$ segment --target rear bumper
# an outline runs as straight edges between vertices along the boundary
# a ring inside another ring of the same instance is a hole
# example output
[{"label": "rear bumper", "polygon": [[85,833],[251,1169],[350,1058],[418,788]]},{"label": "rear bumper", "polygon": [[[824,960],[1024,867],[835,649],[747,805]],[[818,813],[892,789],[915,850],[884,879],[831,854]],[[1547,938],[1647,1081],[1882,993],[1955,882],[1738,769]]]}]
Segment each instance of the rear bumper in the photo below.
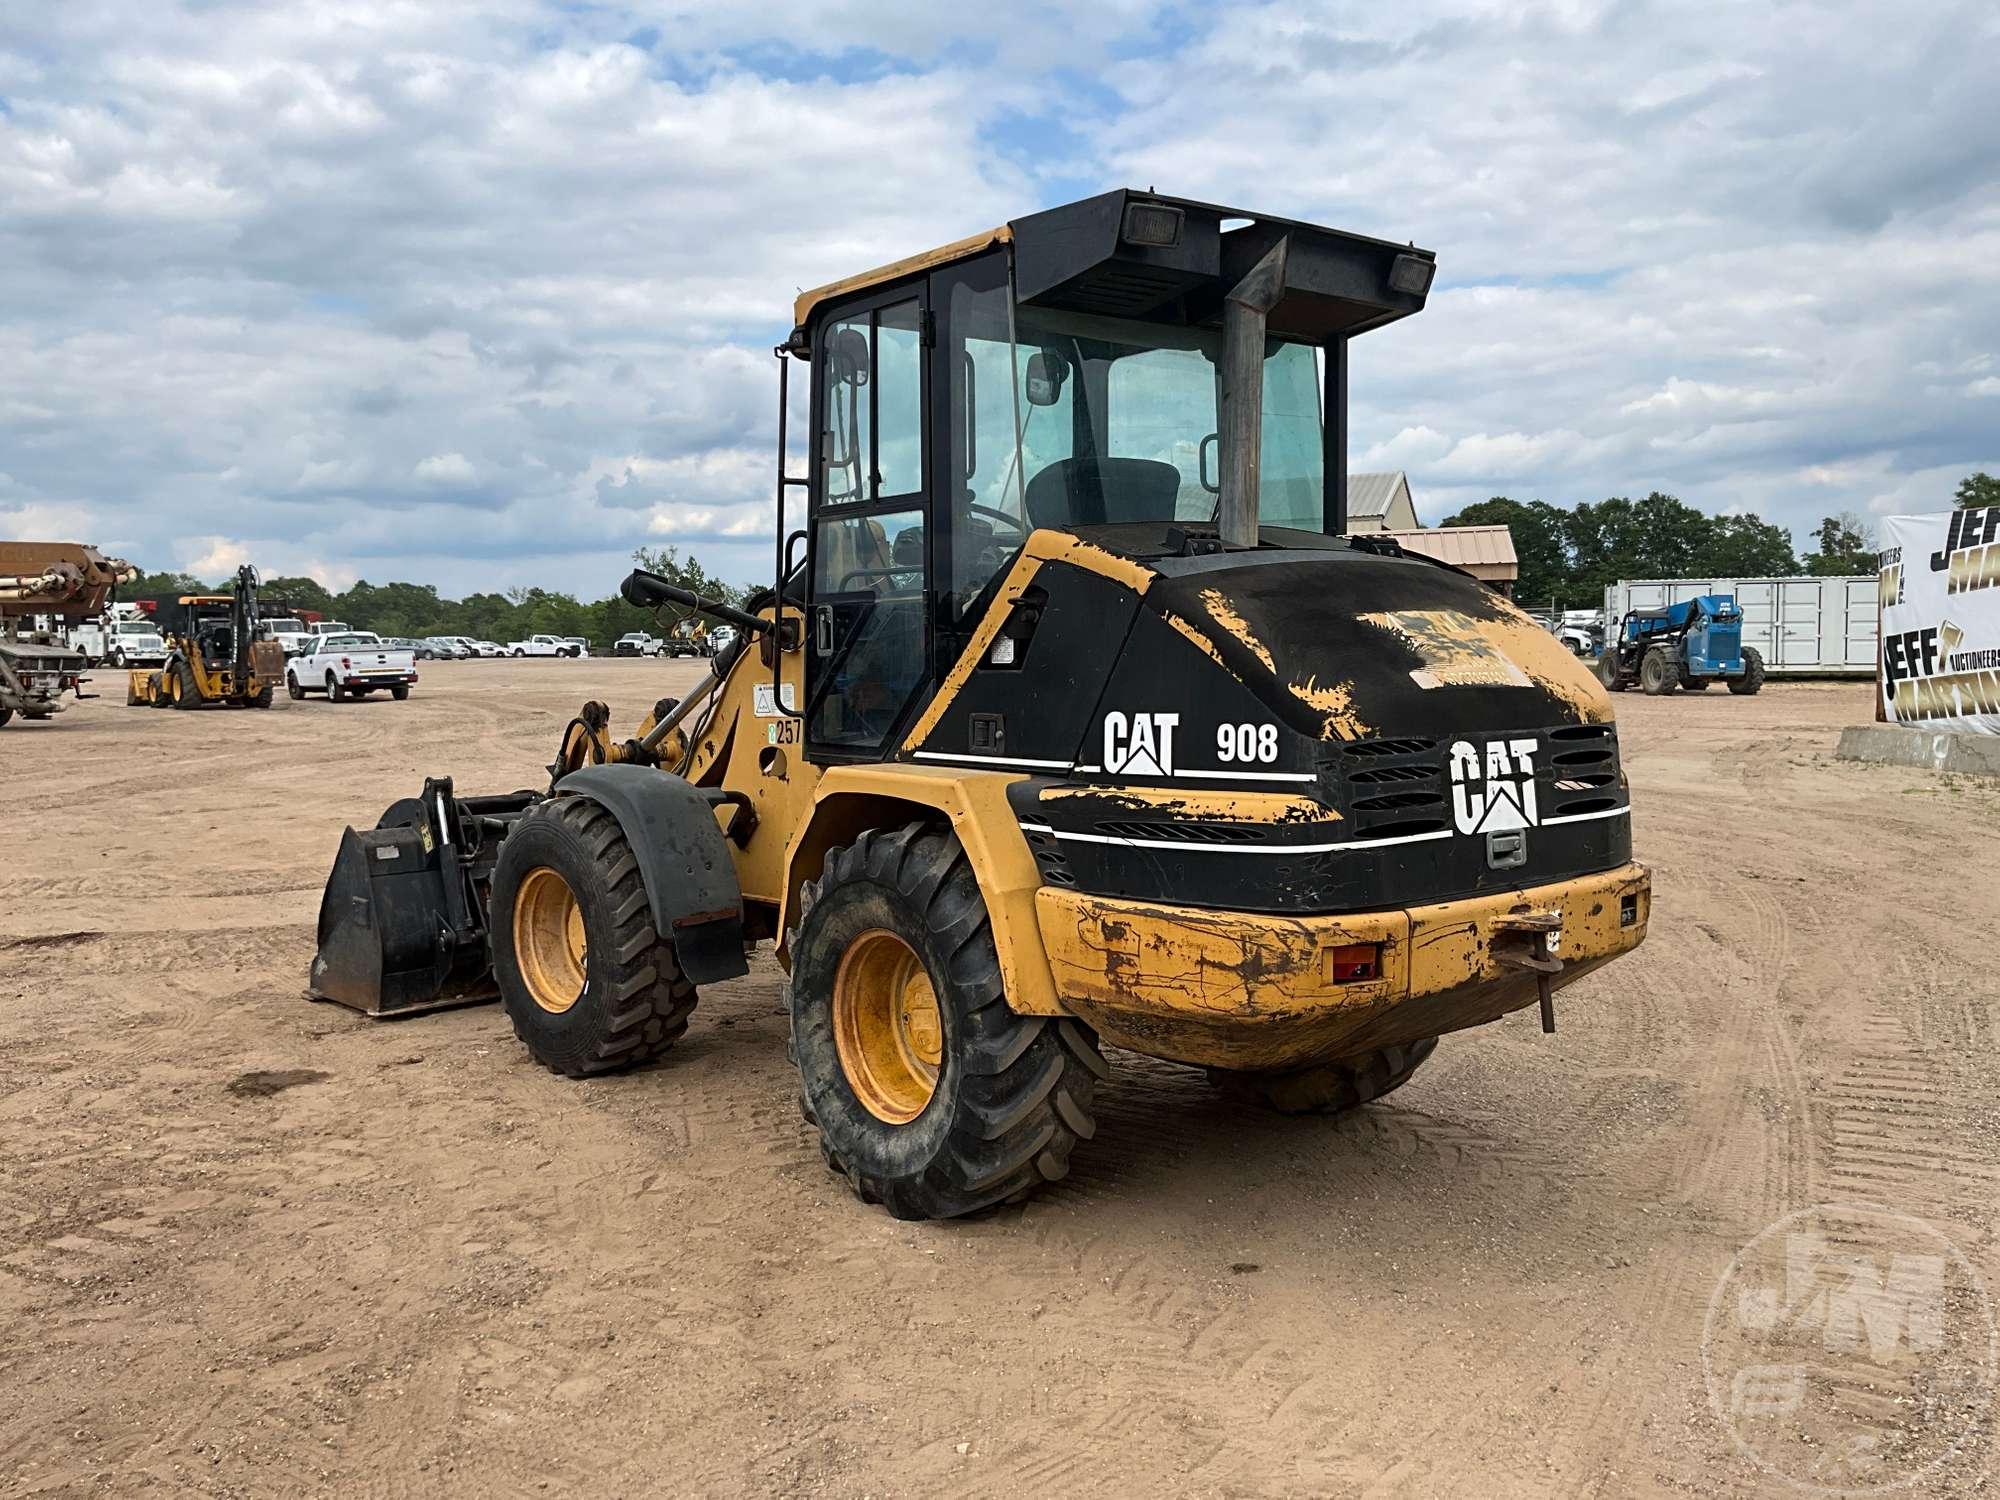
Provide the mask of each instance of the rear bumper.
[{"label": "rear bumper", "polygon": [[[1038,921],[1058,992],[1069,1009],[1114,1044],[1192,1064],[1244,1069],[1293,1068],[1491,1021],[1538,999],[1538,974],[1517,961],[1535,940],[1505,923],[1530,914],[1557,913],[1560,921],[1551,986],[1559,989],[1643,941],[1650,907],[1650,873],[1636,861],[1599,874],[1462,901],[1350,916],[1292,918],[1111,899],[1045,886],[1036,895]],[[1332,979],[1332,950],[1357,944],[1380,945],[1379,978],[1343,982]]]}]

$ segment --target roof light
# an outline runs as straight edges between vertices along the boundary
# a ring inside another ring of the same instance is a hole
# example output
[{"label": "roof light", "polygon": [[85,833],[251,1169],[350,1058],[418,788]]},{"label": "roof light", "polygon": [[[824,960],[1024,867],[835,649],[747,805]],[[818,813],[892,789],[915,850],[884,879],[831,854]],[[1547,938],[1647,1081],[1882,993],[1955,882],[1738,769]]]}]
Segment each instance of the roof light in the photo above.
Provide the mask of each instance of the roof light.
[{"label": "roof light", "polygon": [[1410,253],[1398,253],[1392,265],[1388,279],[1390,289],[1414,296],[1425,296],[1430,288],[1435,271],[1435,262]]},{"label": "roof light", "polygon": [[1184,215],[1180,208],[1159,203],[1131,202],[1126,207],[1121,234],[1122,239],[1129,244],[1157,248],[1173,247],[1179,243]]}]

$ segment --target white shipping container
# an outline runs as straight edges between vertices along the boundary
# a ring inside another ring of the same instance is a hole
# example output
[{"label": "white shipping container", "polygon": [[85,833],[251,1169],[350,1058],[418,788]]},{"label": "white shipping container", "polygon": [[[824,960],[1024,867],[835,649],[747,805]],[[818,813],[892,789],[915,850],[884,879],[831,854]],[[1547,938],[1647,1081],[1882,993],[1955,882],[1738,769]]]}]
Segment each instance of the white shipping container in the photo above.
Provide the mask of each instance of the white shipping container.
[{"label": "white shipping container", "polygon": [[1878,616],[1878,578],[1868,576],[1727,579],[1622,580],[1607,589],[1605,599],[1608,637],[1628,610],[1659,608],[1704,594],[1732,594],[1744,613],[1742,643],[1761,652],[1768,675],[1876,675]]}]

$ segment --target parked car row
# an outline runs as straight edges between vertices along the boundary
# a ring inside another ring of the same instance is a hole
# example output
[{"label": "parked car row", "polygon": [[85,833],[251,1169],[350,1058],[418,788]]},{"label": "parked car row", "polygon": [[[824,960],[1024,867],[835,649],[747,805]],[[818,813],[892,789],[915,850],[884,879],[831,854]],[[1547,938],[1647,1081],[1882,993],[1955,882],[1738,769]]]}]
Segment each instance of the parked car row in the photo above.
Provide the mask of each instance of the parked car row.
[{"label": "parked car row", "polygon": [[677,633],[667,638],[656,637],[645,631],[630,632],[614,641],[613,655],[623,657],[712,657],[727,646],[736,633],[732,626],[723,625],[704,633]]},{"label": "parked car row", "polygon": [[395,649],[408,650],[416,660],[461,660],[483,658],[520,658],[540,656],[551,657],[582,658],[590,656],[588,638],[537,634],[524,640],[503,644],[488,640],[463,636],[381,637],[383,644]]}]

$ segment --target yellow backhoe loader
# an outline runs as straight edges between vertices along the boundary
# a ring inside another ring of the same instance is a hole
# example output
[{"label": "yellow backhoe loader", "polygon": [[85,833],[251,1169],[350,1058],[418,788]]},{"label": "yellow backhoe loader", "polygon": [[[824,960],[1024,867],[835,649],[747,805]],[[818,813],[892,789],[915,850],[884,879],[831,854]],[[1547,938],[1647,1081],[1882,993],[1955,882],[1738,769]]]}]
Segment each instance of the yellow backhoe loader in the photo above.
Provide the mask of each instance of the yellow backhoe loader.
[{"label": "yellow backhoe loader", "polygon": [[[156,669],[133,669],[128,676],[127,705],[187,709],[211,705],[268,709],[284,676],[285,655],[281,643],[263,633],[258,576],[254,566],[239,567],[231,594],[182,596],[159,610],[159,621],[168,646],[166,663]],[[288,606],[278,606],[279,619],[290,614]]]},{"label": "yellow backhoe loader", "polygon": [[[565,733],[547,791],[460,797],[445,777],[342,840],[321,910],[309,992],[380,1016],[498,997],[532,1057],[561,1074],[592,1075],[655,1059],[687,1028],[701,985],[744,974],[749,946],[771,940],[782,965],[805,1118],[832,1170],[899,1217],[949,1217],[1015,1198],[1065,1174],[1107,1075],[1099,1041],[1206,1069],[1223,1088],[1281,1110],[1347,1109],[1397,1088],[1448,1034],[1535,1004],[1552,1030],[1555,992],[1641,943],[1649,915],[1649,874],[1631,859],[1628,796],[1607,694],[1555,637],[1465,573],[1346,529],[1347,341],[1422,309],[1435,271],[1431,252],[1242,210],[1122,190],[1051,210],[801,296],[779,362],[778,516],[773,588],[731,608],[639,571],[622,588],[632,604],[692,608],[737,629],[701,687],[618,737],[603,704],[589,704]],[[784,443],[792,364],[808,369],[812,450],[805,475],[788,471]]]}]

